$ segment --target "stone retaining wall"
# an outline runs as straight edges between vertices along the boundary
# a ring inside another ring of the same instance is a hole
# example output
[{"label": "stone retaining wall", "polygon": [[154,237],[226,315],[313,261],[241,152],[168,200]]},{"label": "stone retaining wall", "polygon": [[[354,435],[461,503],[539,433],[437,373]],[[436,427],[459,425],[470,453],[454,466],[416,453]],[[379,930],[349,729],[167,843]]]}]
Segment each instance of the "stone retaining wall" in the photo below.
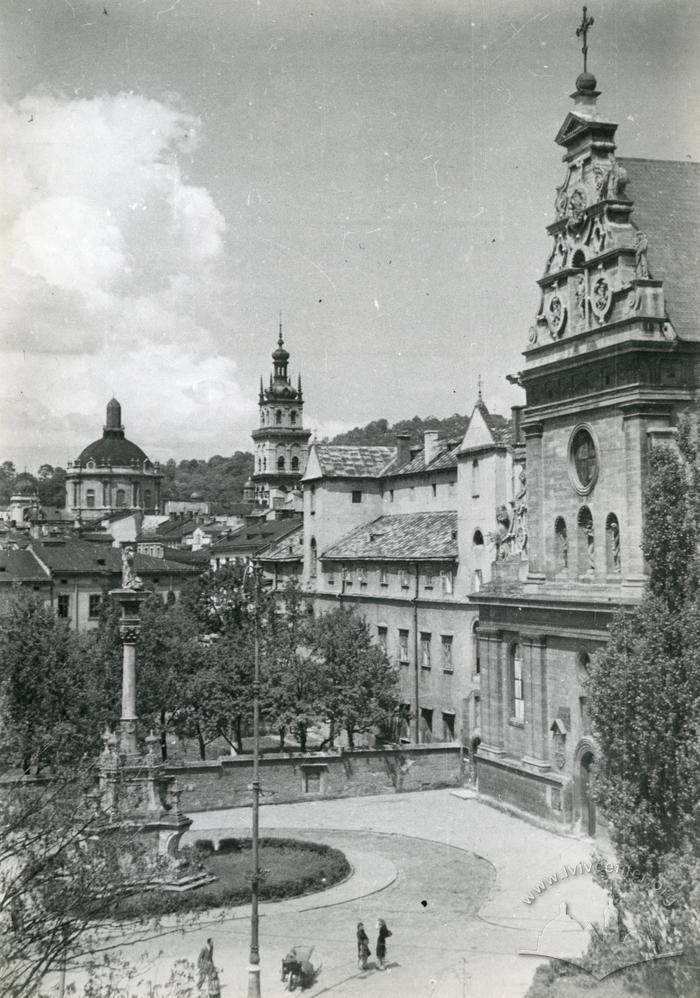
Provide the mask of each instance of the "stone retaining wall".
[{"label": "stone retaining wall", "polygon": [[[361,749],[309,754],[263,755],[260,760],[260,777],[264,804],[382,794],[462,785],[464,778],[463,747],[455,743],[438,743],[395,749]],[[253,802],[251,789],[253,762],[251,755],[221,758],[211,762],[196,762],[167,767],[168,774],[176,777],[182,789],[181,807],[186,812],[248,806]]]}]

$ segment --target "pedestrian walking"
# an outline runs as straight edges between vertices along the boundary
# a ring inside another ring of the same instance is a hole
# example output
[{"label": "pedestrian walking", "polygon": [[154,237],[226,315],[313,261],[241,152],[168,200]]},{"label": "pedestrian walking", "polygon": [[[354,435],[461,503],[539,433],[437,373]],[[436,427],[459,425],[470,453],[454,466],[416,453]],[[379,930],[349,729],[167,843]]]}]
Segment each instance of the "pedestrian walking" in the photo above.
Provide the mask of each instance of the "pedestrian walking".
[{"label": "pedestrian walking", "polygon": [[379,963],[379,970],[385,970],[386,951],[386,939],[392,935],[384,920],[380,918],[377,923],[378,935],[376,947],[376,953]]},{"label": "pedestrian walking", "polygon": [[219,978],[213,959],[213,940],[208,938],[205,945],[200,951],[197,964],[198,976],[198,988],[201,994],[206,996],[206,998],[221,998],[221,994]]},{"label": "pedestrian walking", "polygon": [[363,970],[368,969],[368,959],[371,953],[368,936],[361,921],[357,926],[357,942],[358,966]]}]

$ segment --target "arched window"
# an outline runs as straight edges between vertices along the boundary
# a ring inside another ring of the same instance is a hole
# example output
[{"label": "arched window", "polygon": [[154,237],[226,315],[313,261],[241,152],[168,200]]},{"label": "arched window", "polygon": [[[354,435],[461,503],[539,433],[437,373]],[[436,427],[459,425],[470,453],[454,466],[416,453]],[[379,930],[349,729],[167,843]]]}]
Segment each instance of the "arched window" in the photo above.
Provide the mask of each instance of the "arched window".
[{"label": "arched window", "polygon": [[120,488],[116,490],[116,505],[118,508],[122,508],[126,506],[126,495],[125,490]]},{"label": "arched window", "polygon": [[275,416],[275,420],[277,425],[280,425],[282,422],[282,412],[281,410],[277,410]]},{"label": "arched window", "polygon": [[86,502],[87,508],[91,509],[95,508],[95,489],[86,489]]},{"label": "arched window", "polygon": [[566,523],[563,517],[557,517],[554,524],[555,542],[555,573],[566,572],[568,568],[568,540]]},{"label": "arched window", "polygon": [[472,463],[472,497],[475,498],[480,495],[480,486],[479,463],[478,459],[474,459]]},{"label": "arched window", "polygon": [[297,420],[297,415],[296,411],[292,410],[290,414],[290,423],[291,425],[295,425]]},{"label": "arched window", "polygon": [[473,546],[483,546],[484,540],[482,532],[478,528],[473,535]]},{"label": "arched window", "polygon": [[519,722],[524,722],[524,699],[523,676],[523,664],[520,646],[517,642],[511,646],[511,688],[512,702],[511,706],[513,719]]},{"label": "arched window", "polygon": [[152,504],[152,496],[151,491],[147,489],[144,492],[144,507],[147,509],[151,508]]},{"label": "arched window", "polygon": [[299,469],[299,458],[295,456],[291,458],[291,470],[294,471],[298,471]]},{"label": "arched window", "polygon": [[572,266],[578,269],[582,268],[585,264],[585,256],[582,250],[578,249],[575,253],[572,260]]},{"label": "arched window", "polygon": [[317,545],[316,540],[313,536],[310,541],[310,577],[314,579],[317,577],[317,567],[318,563],[317,554]]},{"label": "arched window", "polygon": [[578,575],[592,574],[595,570],[595,542],[592,513],[586,505],[579,509],[577,522],[578,528]]},{"label": "arched window", "polygon": [[285,460],[284,456],[279,456],[277,459],[277,470],[280,471],[284,471],[285,469]]},{"label": "arched window", "polygon": [[109,505],[109,482],[105,480],[102,484],[102,504],[105,508]]},{"label": "arched window", "polygon": [[606,570],[609,574],[621,572],[620,539],[620,531],[618,517],[612,513],[606,518]]}]

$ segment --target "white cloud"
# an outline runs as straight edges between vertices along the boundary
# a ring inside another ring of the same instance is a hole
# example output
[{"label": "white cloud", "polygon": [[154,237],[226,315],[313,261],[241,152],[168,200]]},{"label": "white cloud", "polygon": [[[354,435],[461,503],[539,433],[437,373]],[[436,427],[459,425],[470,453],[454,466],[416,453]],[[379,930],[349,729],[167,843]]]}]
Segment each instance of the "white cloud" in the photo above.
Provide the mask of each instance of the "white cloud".
[{"label": "white cloud", "polygon": [[[225,221],[206,188],[187,183],[183,165],[199,144],[200,120],[178,108],[131,93],[80,100],[28,95],[15,106],[0,106],[0,141],[10,154],[4,176],[6,198],[0,212],[0,267],[6,303],[0,314],[0,348],[4,351],[0,387],[4,451],[64,460],[100,434],[105,404],[113,390],[124,406],[128,432],[156,457],[206,445],[214,424],[220,427],[223,451],[227,425],[249,418],[249,408],[236,383],[236,364],[217,350],[218,298],[222,285]],[[75,434],[92,425],[89,440]]]}]

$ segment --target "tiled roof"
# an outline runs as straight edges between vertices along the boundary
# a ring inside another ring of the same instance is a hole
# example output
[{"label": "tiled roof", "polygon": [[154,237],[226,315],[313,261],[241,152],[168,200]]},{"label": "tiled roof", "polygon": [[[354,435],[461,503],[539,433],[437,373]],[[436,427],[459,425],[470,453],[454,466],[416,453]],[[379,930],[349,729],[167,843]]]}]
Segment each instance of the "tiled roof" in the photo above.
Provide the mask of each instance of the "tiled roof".
[{"label": "tiled roof", "polygon": [[383,516],[354,530],[322,553],[321,560],[382,560],[405,561],[414,559],[427,560],[456,559],[458,554],[457,537],[457,513],[453,511],[402,514]]},{"label": "tiled roof", "polygon": [[50,577],[30,551],[26,550],[0,550],[0,582],[22,582],[26,583],[33,582],[49,582]]},{"label": "tiled roof", "polygon": [[413,459],[400,466],[395,459],[385,470],[383,476],[409,475],[453,468],[457,469],[457,456],[458,446],[439,443],[437,455],[426,466],[423,448]]},{"label": "tiled roof", "polygon": [[259,558],[265,562],[271,561],[280,562],[295,562],[303,559],[303,524],[299,524],[295,530],[278,539],[259,553]]},{"label": "tiled roof", "polygon": [[375,477],[380,475],[391,461],[396,457],[396,447],[362,445],[358,446],[344,445],[316,445],[314,449],[321,468],[322,474],[327,477]]},{"label": "tiled roof", "polygon": [[697,276],[700,269],[700,163],[690,162],[622,158],[621,161],[628,173],[629,183],[626,194],[635,202],[631,220],[648,238],[648,262],[652,278],[663,280],[668,316],[681,338],[700,340],[700,334],[697,303]]},{"label": "tiled roof", "polygon": [[494,414],[490,413],[485,403],[481,399],[477,404],[487,426],[497,444],[506,445],[511,442],[512,430],[512,420],[499,414]]},{"label": "tiled roof", "polygon": [[[64,543],[52,544],[33,542],[30,549],[35,553],[38,559],[54,573],[77,574],[120,574],[122,570],[121,550],[103,544],[80,540],[68,540]],[[136,574],[168,574],[189,573],[194,570],[191,566],[142,554],[136,553],[134,563]]]},{"label": "tiled roof", "polygon": [[300,524],[300,517],[272,521],[262,521],[256,524],[250,524],[243,527],[230,538],[211,545],[209,551],[214,556],[221,554],[241,554],[256,553],[266,548],[276,540],[287,535],[298,528]]}]

